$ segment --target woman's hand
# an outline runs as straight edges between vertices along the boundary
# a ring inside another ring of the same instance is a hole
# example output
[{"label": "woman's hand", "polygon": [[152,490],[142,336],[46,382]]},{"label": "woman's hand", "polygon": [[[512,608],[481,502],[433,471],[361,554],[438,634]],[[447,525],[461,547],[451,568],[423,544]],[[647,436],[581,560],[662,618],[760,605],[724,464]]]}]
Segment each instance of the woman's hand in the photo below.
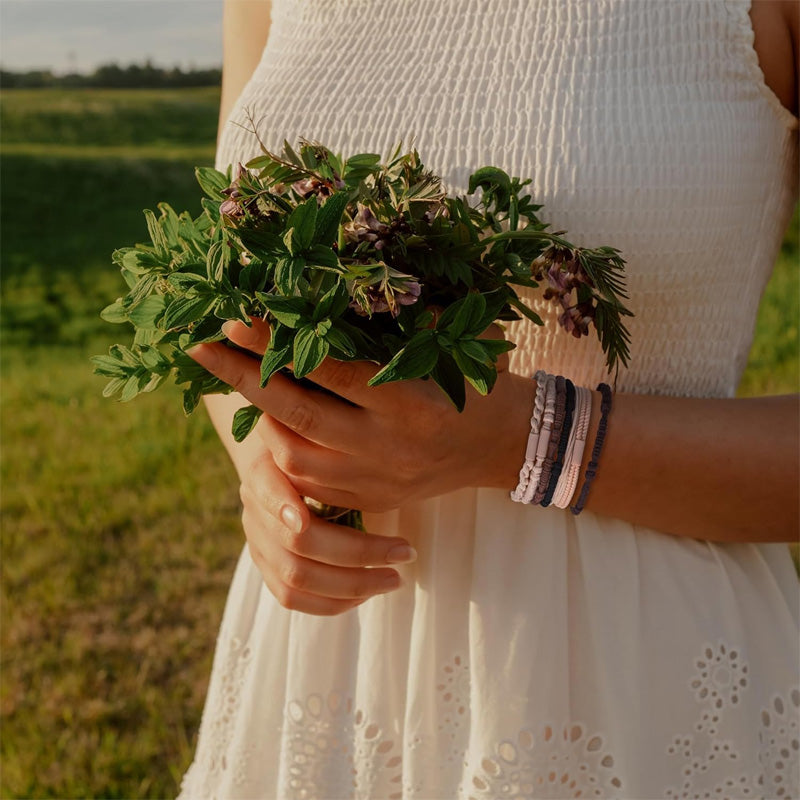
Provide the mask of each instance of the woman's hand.
[{"label": "woman's hand", "polygon": [[270,452],[265,448],[244,473],[240,491],[243,506],[242,521],[250,553],[268,588],[283,607],[317,615],[335,615],[349,610],[374,595],[391,591],[402,586],[400,574],[385,565],[412,562],[417,554],[403,539],[374,535],[326,522],[310,514],[290,481],[276,466]]},{"label": "woman's hand", "polygon": [[[265,388],[259,388],[259,361],[219,344],[199,345],[191,351],[192,357],[265,412],[257,427],[278,469],[300,493],[328,504],[375,512],[387,511],[413,500],[433,496],[467,486],[493,486],[513,489],[525,448],[534,388],[530,380],[508,373],[506,361],[500,362],[498,379],[493,391],[485,398],[468,388],[466,408],[459,414],[432,381],[413,380],[372,387],[366,384],[379,368],[366,362],[341,362],[329,359],[307,377],[336,396],[305,388],[277,373]],[[268,344],[269,326],[256,319],[250,328],[241,323],[226,323],[225,331],[231,341],[260,355]]]}]

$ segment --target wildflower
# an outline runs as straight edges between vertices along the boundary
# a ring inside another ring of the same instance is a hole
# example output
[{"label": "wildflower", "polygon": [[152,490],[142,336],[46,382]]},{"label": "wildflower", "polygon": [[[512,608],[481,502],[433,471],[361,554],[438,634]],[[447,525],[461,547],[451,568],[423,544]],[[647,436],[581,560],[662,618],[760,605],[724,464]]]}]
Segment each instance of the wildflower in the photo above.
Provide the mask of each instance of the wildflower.
[{"label": "wildflower", "polygon": [[589,334],[589,324],[594,323],[596,310],[591,300],[567,307],[558,319],[559,324],[576,338]]},{"label": "wildflower", "polygon": [[[343,226],[344,235],[347,241],[354,243],[360,243],[366,241],[376,243],[380,240],[385,242],[390,233],[390,226],[377,219],[372,211],[368,206],[358,203],[357,212],[352,221]],[[376,249],[381,249],[383,245],[376,245]]]},{"label": "wildflower", "polygon": [[243,176],[249,174],[246,168],[243,164],[239,163],[237,166],[234,179],[228,187],[220,192],[228,198],[220,204],[219,210],[222,215],[235,218],[240,217],[244,215],[244,210],[238,201],[242,196],[240,189],[240,182]]},{"label": "wildflower", "polygon": [[[312,177],[299,180],[293,183],[292,188],[301,198],[305,199],[314,193],[319,201],[331,195],[334,190],[334,184],[329,181],[320,179],[316,177]],[[343,188],[338,186],[336,188]]]},{"label": "wildflower", "polygon": [[413,277],[381,264],[383,274],[378,274],[356,282],[351,291],[353,298],[349,306],[362,316],[370,316],[375,313],[382,313],[388,311],[395,317],[399,316],[401,306],[408,306],[417,302],[421,294],[421,284]]}]

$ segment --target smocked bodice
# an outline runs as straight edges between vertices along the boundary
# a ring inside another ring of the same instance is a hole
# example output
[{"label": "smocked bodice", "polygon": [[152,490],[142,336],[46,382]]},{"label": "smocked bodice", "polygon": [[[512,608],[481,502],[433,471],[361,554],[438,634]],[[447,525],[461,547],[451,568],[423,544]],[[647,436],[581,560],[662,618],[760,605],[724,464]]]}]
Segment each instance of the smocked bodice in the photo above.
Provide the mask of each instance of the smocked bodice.
[{"label": "smocked bodice", "polygon": [[[543,218],[578,244],[617,246],[626,258],[631,310],[632,361],[619,377],[619,390],[728,397],[734,393],[750,348],[758,303],[780,245],[796,194],[797,122],[765,84],[755,53],[746,0],[274,0],[270,37],[261,62],[223,132],[218,158],[220,167],[255,154],[259,145],[243,128],[250,110],[264,142],[272,149],[301,137],[316,139],[345,154],[372,150],[387,155],[398,141],[415,144],[425,162],[442,176],[451,191],[464,192],[470,171],[490,163],[532,181],[530,192],[544,205]],[[604,375],[602,354],[595,337],[577,341],[555,325],[555,309],[538,307],[548,321],[545,330],[521,322],[509,326],[508,336],[518,343],[511,366],[522,373],[541,367],[591,385]]]}]

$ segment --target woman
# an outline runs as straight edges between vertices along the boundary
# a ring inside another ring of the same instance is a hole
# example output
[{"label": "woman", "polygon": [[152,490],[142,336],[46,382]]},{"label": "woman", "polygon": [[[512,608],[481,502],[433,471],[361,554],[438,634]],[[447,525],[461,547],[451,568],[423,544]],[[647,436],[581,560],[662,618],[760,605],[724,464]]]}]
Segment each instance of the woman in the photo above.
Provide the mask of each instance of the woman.
[{"label": "woman", "polygon": [[[593,389],[605,376],[597,343],[563,336],[549,311],[544,332],[516,322],[505,333],[518,345],[489,397],[471,396],[461,416],[425,381],[365,389],[372,365],[327,362],[310,377],[350,403],[275,380],[261,391],[256,361],[218,345],[198,347],[192,355],[242,394],[209,399],[208,410],[239,472],[247,547],[237,568],[223,623],[195,762],[183,782],[184,797],[786,797],[797,791],[799,734],[797,580],[783,542],[798,538],[797,398],[732,399],[751,341],[756,309],[796,198],[798,6],[790,2],[626,0],[460,0],[377,2],[373,0],[273,0],[269,41],[261,55],[271,14],[266,3],[228,1],[219,167],[254,156],[259,146],[246,130],[249,113],[269,148],[305,136],[342,152],[383,152],[412,137],[423,158],[458,194],[471,170],[488,163],[533,180],[531,190],[551,222],[581,244],[611,244],[624,252],[631,309],[632,361],[617,383],[600,465],[583,514],[511,502],[527,439],[539,368]],[[311,517],[300,495],[366,510],[367,536]],[[236,446],[228,434],[232,412],[250,400],[265,409],[256,435]],[[229,339],[259,354],[267,343],[265,325],[228,324]],[[601,426],[601,396],[595,391],[589,441]]]}]

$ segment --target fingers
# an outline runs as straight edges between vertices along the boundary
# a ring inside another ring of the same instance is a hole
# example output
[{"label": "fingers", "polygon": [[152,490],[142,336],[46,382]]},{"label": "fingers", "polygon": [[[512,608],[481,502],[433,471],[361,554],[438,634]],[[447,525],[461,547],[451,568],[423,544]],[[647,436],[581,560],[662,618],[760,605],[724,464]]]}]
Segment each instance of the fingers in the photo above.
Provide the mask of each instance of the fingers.
[{"label": "fingers", "polygon": [[294,486],[275,464],[270,452],[266,451],[252,463],[244,476],[240,489],[240,496],[244,506],[253,503],[271,515],[276,521],[280,521],[287,529],[298,533],[307,528],[311,520],[311,513]]},{"label": "fingers", "polygon": [[[374,595],[393,591],[401,586],[402,581],[397,571],[388,567],[364,568],[352,568],[336,566],[302,556],[285,549],[278,537],[259,537],[257,532],[253,532],[250,541],[256,543],[254,559],[263,572],[269,575],[276,591],[282,586],[281,592],[288,590],[301,592],[327,598],[347,600],[364,600]],[[251,518],[247,523],[249,527],[257,526],[256,518]],[[315,527],[318,523],[312,522],[310,527]]]},{"label": "fingers", "polygon": [[242,485],[241,491],[244,508],[242,519],[251,554],[269,589],[283,607],[319,615],[330,615],[345,612],[375,595],[395,590],[403,584],[399,574],[388,565],[413,561],[417,555],[404,539],[373,535],[323,521],[311,515],[286,477],[281,474],[267,453],[253,464]]},{"label": "fingers", "polygon": [[186,352],[213,374],[232,387],[263,411],[303,437],[333,449],[351,452],[352,444],[363,431],[363,414],[361,410],[326,394],[305,389],[293,381],[279,374],[273,374],[267,387],[260,388],[260,371],[258,362],[244,353],[231,349],[219,343],[197,345]]},{"label": "fingers", "polygon": [[416,554],[405,539],[366,533],[319,519],[312,514],[302,501],[294,487],[275,465],[268,453],[254,462],[239,491],[244,507],[264,525],[269,527],[284,548],[298,555],[328,564],[349,567],[373,567],[413,561]]},{"label": "fingers", "polygon": [[[374,397],[375,390],[366,384],[379,370],[378,366],[365,362],[344,362],[329,358],[308,376],[310,380],[357,405],[368,405]],[[270,337],[270,326],[264,319],[252,318],[251,328],[239,321],[226,321],[221,328],[228,339],[239,346],[260,355],[266,350]]]},{"label": "fingers", "polygon": [[384,387],[370,387],[367,382],[380,370],[379,366],[366,361],[341,361],[331,358],[326,358],[317,368],[307,375],[308,379],[339,396],[343,397],[355,405],[370,408],[380,407],[385,401],[387,392]]},{"label": "fingers", "polygon": [[226,321],[222,326],[222,332],[233,343],[258,355],[263,355],[270,341],[270,326],[266,321],[260,318],[253,317],[249,327],[241,321],[235,320]]}]

